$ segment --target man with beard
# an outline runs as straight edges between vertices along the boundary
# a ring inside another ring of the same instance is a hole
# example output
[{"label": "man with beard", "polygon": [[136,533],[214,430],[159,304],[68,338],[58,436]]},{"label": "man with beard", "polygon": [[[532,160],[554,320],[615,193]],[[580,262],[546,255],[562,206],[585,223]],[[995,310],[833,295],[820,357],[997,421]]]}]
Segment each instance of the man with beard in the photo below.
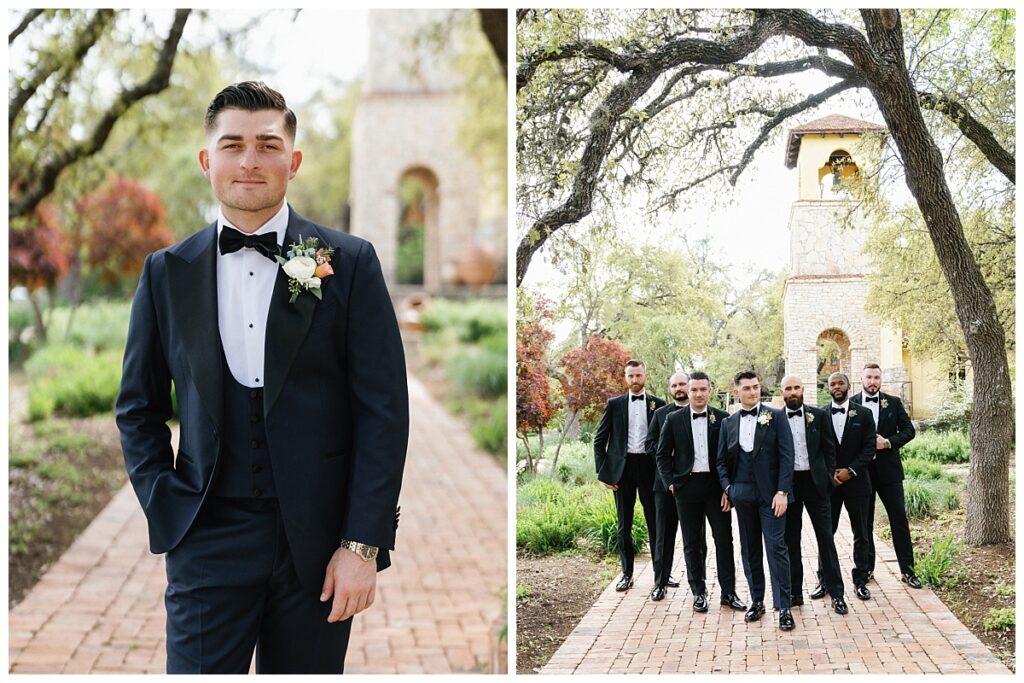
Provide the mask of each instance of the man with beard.
[{"label": "man with beard", "polygon": [[835,470],[835,446],[826,423],[828,417],[823,410],[803,404],[803,384],[796,375],[788,375],[782,379],[782,396],[786,405],[786,415],[792,431],[794,443],[794,465],[793,500],[786,513],[786,542],[789,552],[792,598],[792,606],[804,605],[802,593],[803,570],[801,549],[802,511],[806,508],[816,538],[824,585],[831,597],[834,611],[842,615],[849,613],[844,598],[844,588],[832,531],[830,494],[834,487],[833,478]]},{"label": "man with beard", "polygon": [[633,575],[635,552],[632,531],[635,501],[639,492],[651,547],[656,547],[657,537],[653,492],[655,475],[653,462],[645,450],[645,442],[649,424],[656,409],[666,404],[663,400],[645,392],[646,373],[644,364],[637,360],[629,360],[625,367],[626,393],[609,399],[593,439],[595,462],[598,478],[607,489],[613,490],[617,513],[618,545],[623,576],[616,586],[617,591],[626,591],[634,585]]},{"label": "man with beard", "polygon": [[[673,498],[660,476],[655,471],[654,484],[654,497],[657,532],[657,543],[651,548],[655,577],[655,587],[650,596],[652,601],[662,601],[665,597],[668,587],[678,587],[680,583],[670,575],[674,556],[674,549],[678,519]],[[645,451],[654,463],[661,428],[667,416],[682,407],[688,406],[688,375],[683,372],[676,372],[669,379],[669,389],[673,402],[658,409],[652,417],[645,442]]]},{"label": "man with beard", "polygon": [[729,413],[709,406],[710,378],[699,370],[690,376],[690,405],[667,416],[660,435],[657,453],[659,477],[666,482],[673,496],[683,533],[684,555],[689,584],[694,597],[694,611],[707,612],[705,518],[711,526],[716,549],[716,557],[722,604],[740,610],[747,609],[735,593],[735,570],[730,509],[728,499],[723,492],[714,458],[717,454],[720,428]]},{"label": "man with beard", "polygon": [[[863,600],[870,599],[870,592],[866,586],[870,569],[868,563],[871,533],[870,499],[873,494],[869,472],[869,464],[875,452],[875,425],[870,411],[849,401],[850,384],[847,374],[836,372],[829,375],[828,386],[832,401],[827,412],[829,418],[826,422],[831,431],[830,435],[837,445],[836,464],[833,480],[836,486],[831,497],[831,518],[833,535],[838,528],[841,509],[845,504],[853,535],[853,553],[854,567],[852,574],[856,597]],[[822,568],[819,563],[819,583],[811,595],[812,599],[823,597],[828,590],[822,581]]]},{"label": "man with beard", "polygon": [[[881,382],[880,366],[874,362],[864,365],[862,376],[862,392],[851,397],[851,403],[861,405],[871,412],[876,425],[875,454],[869,468],[872,486],[885,507],[889,521],[893,546],[900,566],[902,581],[913,588],[922,588],[921,583],[914,570],[913,545],[906,510],[903,483],[904,476],[899,449],[915,437],[915,429],[899,397],[880,392]],[[875,550],[872,534],[870,541],[868,560],[869,575],[873,574],[875,563]],[[871,495],[869,507],[869,520],[873,527],[875,504],[875,497]]]},{"label": "man with beard", "polygon": [[762,554],[762,536],[771,576],[774,606],[779,609],[779,628],[787,631],[795,628],[791,605],[789,556],[785,540],[785,516],[792,489],[794,460],[792,435],[784,412],[760,403],[760,381],[754,371],[741,371],[734,377],[734,393],[741,403],[741,409],[724,420],[718,444],[717,467],[730,504],[737,509],[743,565],[751,595],[752,603],[744,618],[749,622],[759,620],[765,613],[764,601],[765,581]]}]

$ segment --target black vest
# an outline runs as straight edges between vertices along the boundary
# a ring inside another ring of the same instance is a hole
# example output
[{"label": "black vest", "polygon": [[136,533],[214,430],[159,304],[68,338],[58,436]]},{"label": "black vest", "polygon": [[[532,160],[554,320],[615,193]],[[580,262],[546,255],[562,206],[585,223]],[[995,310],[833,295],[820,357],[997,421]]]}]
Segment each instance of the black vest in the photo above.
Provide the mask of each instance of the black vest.
[{"label": "black vest", "polygon": [[225,358],[223,362],[224,392],[224,425],[218,475],[215,480],[213,495],[224,497],[259,498],[276,497],[276,493],[267,442],[263,414],[264,404],[264,389],[246,387],[235,381]]},{"label": "black vest", "polygon": [[741,446],[738,453],[735,481],[745,483],[756,483],[754,465],[754,453],[743,450]]}]

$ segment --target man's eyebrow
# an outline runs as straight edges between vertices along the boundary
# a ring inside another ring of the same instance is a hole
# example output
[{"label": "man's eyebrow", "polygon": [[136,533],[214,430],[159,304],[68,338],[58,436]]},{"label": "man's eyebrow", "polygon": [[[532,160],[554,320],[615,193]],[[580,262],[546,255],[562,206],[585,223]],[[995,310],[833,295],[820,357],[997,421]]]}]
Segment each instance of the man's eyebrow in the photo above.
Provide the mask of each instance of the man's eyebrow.
[{"label": "man's eyebrow", "polygon": [[[259,141],[279,141],[283,142],[284,139],[280,136],[275,134],[260,134],[255,137]],[[225,134],[218,138],[218,143],[224,141],[244,141],[244,136],[237,134]]]}]

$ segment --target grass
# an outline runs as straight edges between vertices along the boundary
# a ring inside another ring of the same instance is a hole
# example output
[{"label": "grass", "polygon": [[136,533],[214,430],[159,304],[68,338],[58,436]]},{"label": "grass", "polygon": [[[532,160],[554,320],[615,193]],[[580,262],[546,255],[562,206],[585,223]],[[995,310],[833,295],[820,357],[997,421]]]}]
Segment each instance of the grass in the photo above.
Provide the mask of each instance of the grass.
[{"label": "grass", "polygon": [[919,434],[909,443],[901,448],[901,456],[905,459],[912,459],[928,461],[935,463],[947,464],[968,463],[970,447],[968,434],[961,431],[928,431]]},{"label": "grass", "polygon": [[1008,630],[1015,628],[1015,609],[1011,607],[1009,608],[990,608],[984,620],[983,626],[986,631]]},{"label": "grass", "polygon": [[940,588],[950,588],[956,586],[963,580],[965,573],[962,567],[958,564],[957,559],[960,553],[960,547],[952,534],[935,535],[932,546],[928,553],[915,557],[914,565],[916,574],[925,585]]}]

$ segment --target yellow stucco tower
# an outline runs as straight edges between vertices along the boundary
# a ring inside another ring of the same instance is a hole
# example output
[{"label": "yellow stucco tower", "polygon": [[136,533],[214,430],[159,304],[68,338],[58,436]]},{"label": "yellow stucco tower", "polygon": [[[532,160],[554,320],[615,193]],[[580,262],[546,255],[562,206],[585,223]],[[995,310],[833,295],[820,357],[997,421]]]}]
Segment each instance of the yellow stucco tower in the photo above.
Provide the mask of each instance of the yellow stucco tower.
[{"label": "yellow stucco tower", "polygon": [[[901,333],[882,323],[864,309],[867,292],[865,274],[871,266],[864,250],[867,230],[854,227],[863,224],[851,192],[858,183],[873,181],[865,170],[877,168],[886,130],[884,126],[840,115],[830,115],[790,129],[785,150],[785,165],[798,171],[798,197],[791,209],[789,223],[791,264],[784,291],[784,348],[787,374],[796,374],[804,381],[806,402],[815,405],[819,372],[838,369],[850,375],[854,392],[858,391],[861,371],[866,362],[877,362],[882,368],[884,390],[910,402],[907,366],[904,362]],[[819,359],[819,343],[833,350],[835,359]]]}]

